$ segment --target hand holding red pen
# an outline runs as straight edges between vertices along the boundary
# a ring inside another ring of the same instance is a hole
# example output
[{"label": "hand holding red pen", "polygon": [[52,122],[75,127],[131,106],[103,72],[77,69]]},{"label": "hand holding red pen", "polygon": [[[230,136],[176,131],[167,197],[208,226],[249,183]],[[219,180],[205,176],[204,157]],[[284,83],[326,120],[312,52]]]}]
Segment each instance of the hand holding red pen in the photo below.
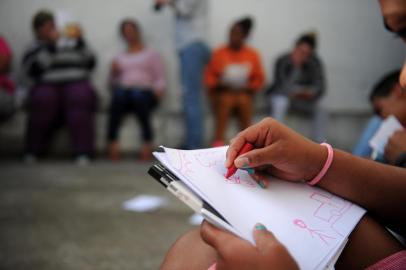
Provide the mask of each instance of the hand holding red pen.
[{"label": "hand holding red pen", "polygon": [[[239,151],[237,155],[238,156],[240,156],[252,150],[255,147],[250,143],[246,142],[243,146]],[[227,172],[225,176],[226,178],[230,178],[237,170],[237,167],[233,164],[228,168]]]},{"label": "hand holding red pen", "polygon": [[[266,179],[265,175],[271,175],[285,180],[296,181],[300,181],[313,179],[321,169],[325,161],[327,154],[326,148],[309,140],[271,118],[265,118],[265,119],[241,132],[232,140],[228,149],[225,166],[229,168],[233,165],[237,168],[253,168],[255,172],[252,177],[259,182]],[[239,155],[240,150],[247,142],[251,143],[256,148],[244,154]]]}]

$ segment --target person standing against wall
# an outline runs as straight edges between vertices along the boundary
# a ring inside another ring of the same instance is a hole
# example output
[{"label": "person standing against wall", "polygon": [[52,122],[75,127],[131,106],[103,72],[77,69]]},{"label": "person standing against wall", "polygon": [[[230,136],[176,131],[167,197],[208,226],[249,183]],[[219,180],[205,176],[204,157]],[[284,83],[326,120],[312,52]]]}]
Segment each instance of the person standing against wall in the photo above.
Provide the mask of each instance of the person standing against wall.
[{"label": "person standing against wall", "polygon": [[310,114],[313,120],[312,139],[319,142],[325,140],[324,130],[325,120],[325,114],[320,105],[320,99],[323,95],[325,91],[325,85],[324,70],[321,61],[316,54],[317,41],[314,33],[308,33],[301,36],[296,42],[292,51],[279,57],[276,63],[274,74],[274,82],[268,91],[271,96],[271,105],[272,111],[271,116],[277,120],[283,122],[288,109],[290,106],[304,113]]},{"label": "person standing against wall", "polygon": [[203,139],[204,131],[203,126],[204,122],[202,98],[203,87],[203,75],[205,66],[209,60],[210,52],[205,42],[206,38],[207,24],[208,0],[155,0],[155,6],[157,10],[166,5],[171,7],[174,10],[176,18],[175,25],[175,39],[179,57],[183,100],[183,108],[185,115],[186,139],[184,147],[187,149],[194,149],[203,147]]}]

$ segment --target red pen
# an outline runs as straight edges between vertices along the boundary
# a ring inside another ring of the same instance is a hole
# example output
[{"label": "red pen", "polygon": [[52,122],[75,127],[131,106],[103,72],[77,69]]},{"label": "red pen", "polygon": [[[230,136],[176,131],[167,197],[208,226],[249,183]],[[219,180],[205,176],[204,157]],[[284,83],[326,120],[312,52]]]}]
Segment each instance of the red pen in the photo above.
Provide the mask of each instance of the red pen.
[{"label": "red pen", "polygon": [[[255,147],[250,143],[246,142],[244,145],[240,150],[237,155],[237,157],[250,151]],[[235,173],[237,170],[237,169],[233,163],[229,169],[228,169],[226,174],[225,177],[228,178],[235,174]]]}]

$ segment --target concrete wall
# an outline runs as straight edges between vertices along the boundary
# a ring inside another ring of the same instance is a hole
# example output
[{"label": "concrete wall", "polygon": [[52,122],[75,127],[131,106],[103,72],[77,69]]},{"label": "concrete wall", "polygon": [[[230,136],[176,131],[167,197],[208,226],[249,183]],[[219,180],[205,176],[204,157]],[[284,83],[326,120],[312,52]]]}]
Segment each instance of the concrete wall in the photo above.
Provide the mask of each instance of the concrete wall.
[{"label": "concrete wall", "polygon": [[[320,38],[320,54],[325,64],[328,75],[329,91],[326,100],[326,107],[336,111],[360,110],[365,111],[368,107],[366,96],[371,86],[379,76],[388,71],[401,66],[404,55],[403,45],[384,30],[377,0],[363,0],[247,0],[210,0],[209,29],[209,43],[214,47],[224,42],[230,23],[236,18],[243,15],[252,15],[256,20],[256,28],[252,37],[252,44],[261,50],[269,81],[271,78],[272,63],[279,54],[289,49],[299,33],[309,30],[318,30]],[[173,45],[173,33],[172,12],[167,9],[158,14],[152,11],[152,0],[119,0],[111,1],[89,0],[0,0],[0,33],[9,40],[15,52],[15,69],[18,70],[22,52],[27,46],[32,38],[30,23],[31,17],[38,9],[47,8],[56,11],[63,11],[71,14],[82,23],[87,39],[98,55],[99,61],[98,67],[94,75],[94,81],[105,105],[108,99],[108,91],[106,81],[110,59],[123,47],[116,30],[120,20],[125,17],[134,17],[142,24],[146,43],[159,51],[165,59],[167,74],[170,84],[166,105],[171,110],[180,110],[177,60]]]}]

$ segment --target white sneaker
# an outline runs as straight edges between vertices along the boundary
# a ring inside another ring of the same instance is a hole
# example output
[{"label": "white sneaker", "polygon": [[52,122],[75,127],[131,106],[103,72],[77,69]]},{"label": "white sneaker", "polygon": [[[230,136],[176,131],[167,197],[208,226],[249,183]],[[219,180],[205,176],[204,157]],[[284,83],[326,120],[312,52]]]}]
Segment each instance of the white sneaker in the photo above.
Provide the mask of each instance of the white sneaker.
[{"label": "white sneaker", "polygon": [[28,165],[35,164],[37,161],[37,157],[35,155],[31,154],[26,154],[25,156],[24,154],[23,161],[24,163]]}]

